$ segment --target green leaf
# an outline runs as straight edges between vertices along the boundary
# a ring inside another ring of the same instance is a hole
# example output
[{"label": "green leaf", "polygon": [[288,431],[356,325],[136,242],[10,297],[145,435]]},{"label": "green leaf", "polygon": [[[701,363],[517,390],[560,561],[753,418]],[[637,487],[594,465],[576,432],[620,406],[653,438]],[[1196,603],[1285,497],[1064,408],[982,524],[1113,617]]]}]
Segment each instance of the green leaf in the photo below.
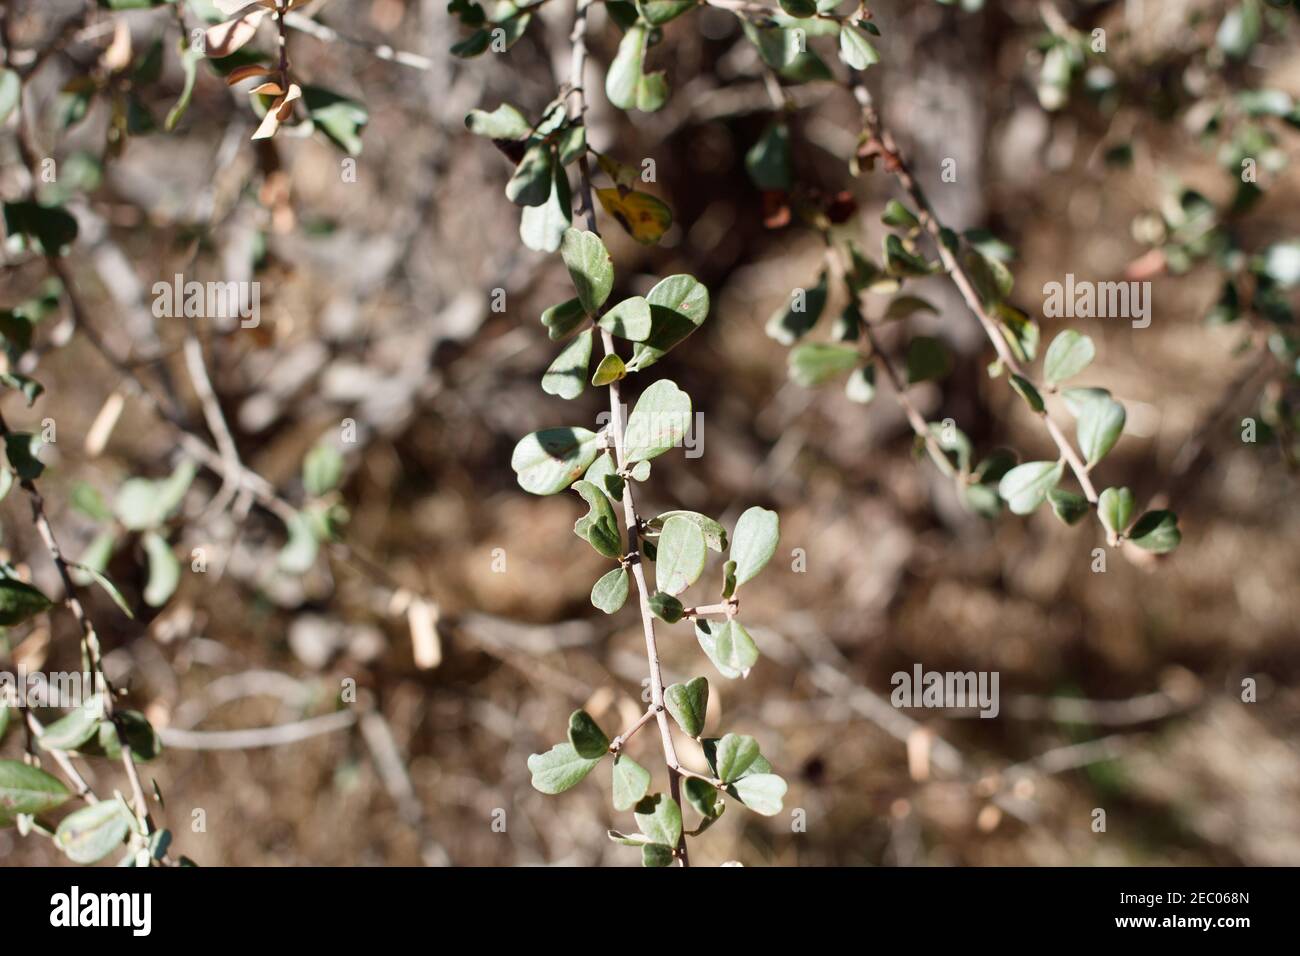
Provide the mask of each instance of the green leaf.
[{"label": "green leaf", "polygon": [[651,334],[652,326],[650,303],[645,298],[634,296],[621,302],[602,315],[598,324],[613,334],[625,339],[638,342],[643,341]]},{"label": "green leaf", "polygon": [[682,819],[680,809],[675,801],[666,794],[659,793],[647,796],[637,803],[634,814],[639,829],[654,843],[669,847],[676,847],[682,833]]},{"label": "green leaf", "polygon": [[707,547],[712,550],[720,552],[726,549],[728,540],[725,528],[715,520],[697,512],[678,510],[674,510],[659,514],[648,522],[648,528],[653,532],[662,532],[668,520],[674,517],[680,517],[688,519],[698,525],[703,534]]},{"label": "green leaf", "polygon": [[548,330],[550,340],[561,340],[588,319],[580,301],[576,297],[544,310],[541,316],[541,322]]},{"label": "green leaf", "polygon": [[586,387],[587,375],[593,344],[593,331],[589,328],[580,333],[564,348],[544,373],[541,384],[542,390],[546,393],[568,400],[578,397]]},{"label": "green leaf", "polygon": [[622,812],[632,809],[645,797],[651,782],[651,774],[629,757],[620,754],[615,757],[612,770],[613,784],[613,805],[616,810]]},{"label": "green leaf", "polygon": [[1259,38],[1262,23],[1261,10],[1257,0],[1244,0],[1229,11],[1221,22],[1216,35],[1216,44],[1230,59],[1244,59]]},{"label": "green leaf", "polygon": [[613,285],[614,273],[611,257],[600,237],[594,233],[571,228],[565,232],[560,251],[580,301],[588,314],[595,315],[608,297]]},{"label": "green leaf", "polygon": [[936,380],[947,376],[952,370],[952,358],[947,348],[940,339],[928,336],[917,336],[909,342],[906,355],[906,371],[909,385],[929,380]]},{"label": "green leaf", "polygon": [[574,526],[575,534],[592,545],[598,552],[607,557],[618,558],[622,555],[622,541],[617,518],[612,505],[605,493],[590,482],[583,480],[573,484],[573,489],[579,493],[589,506],[588,514],[578,519]]},{"label": "green leaf", "polygon": [[1042,502],[1050,490],[1056,487],[1063,475],[1064,463],[1060,461],[1035,461],[1023,464],[1009,470],[999,482],[998,493],[1014,514],[1023,515],[1032,513]]},{"label": "green leaf", "polygon": [[321,442],[312,448],[304,459],[302,476],[305,492],[312,497],[323,496],[338,487],[343,473],[343,457],[335,446],[326,442]]},{"label": "green leaf", "polygon": [[938,315],[938,309],[928,301],[918,296],[906,295],[900,295],[891,301],[883,317],[883,321],[892,321],[907,318],[918,312],[925,311]]},{"label": "green leaf", "polygon": [[543,793],[553,795],[566,791],[581,782],[600,761],[599,757],[590,759],[581,757],[570,742],[556,745],[544,754],[533,754],[528,758],[527,765],[532,775],[531,786]]},{"label": "green leaf", "polygon": [[591,604],[607,614],[612,614],[620,610],[628,597],[629,589],[628,573],[625,568],[620,567],[612,570],[601,577],[592,588],[591,595]]},{"label": "green leaf", "polygon": [[743,512],[736,524],[730,554],[731,559],[736,562],[736,584],[741,586],[758,574],[774,554],[779,538],[779,518],[776,512],[754,506]]},{"label": "green leaf", "polygon": [[729,679],[744,677],[757,661],[759,654],[757,647],[748,633],[737,621],[731,620],[719,623],[701,619],[696,621],[695,632],[700,646],[721,674]]},{"label": "green leaf", "polygon": [[1101,522],[1108,532],[1114,536],[1122,535],[1128,528],[1134,509],[1134,495],[1128,487],[1111,487],[1104,490],[1098,498],[1098,515]]},{"label": "green leaf", "polygon": [[568,737],[570,743],[579,757],[587,759],[600,759],[608,751],[610,740],[590,715],[584,710],[578,709],[571,714],[568,727]]},{"label": "green leaf", "polygon": [[801,343],[791,351],[788,362],[790,379],[803,387],[815,387],[853,368],[860,358],[858,350],[850,346],[820,343]]},{"label": "green leaf", "polygon": [[729,733],[723,736],[718,742],[716,752],[716,767],[719,779],[728,784],[738,780],[760,755],[760,749],[756,740],[752,736]]},{"label": "green leaf", "polygon": [[1039,326],[1023,312],[1004,303],[998,303],[992,307],[992,311],[999,321],[999,327],[1012,352],[1020,362],[1032,362],[1036,356],[1040,335]]},{"label": "green leaf", "polygon": [[729,788],[746,807],[762,815],[775,816],[783,810],[783,798],[787,790],[787,784],[779,775],[768,773],[756,773],[737,780]]},{"label": "green leaf", "polygon": [[10,115],[19,104],[21,95],[21,80],[15,71],[3,68],[0,72],[0,125],[3,125]]},{"label": "green leaf", "polygon": [[1084,405],[1077,419],[1077,437],[1087,464],[1091,466],[1102,460],[1115,444],[1123,430],[1126,418],[1125,407],[1121,404],[1108,397],[1094,399]]},{"label": "green leaf", "polygon": [[692,406],[690,396],[670,380],[662,379],[655,382],[642,393],[627,422],[624,436],[626,460],[629,464],[652,459],[681,444],[691,424]]},{"label": "green leaf", "polygon": [[745,20],[741,23],[745,35],[757,48],[763,61],[770,67],[779,70],[793,63],[799,55],[803,46],[801,37],[792,29],[788,30],[775,27],[760,27],[751,21]]},{"label": "green leaf", "polygon": [[1056,336],[1047,350],[1044,361],[1044,377],[1048,384],[1054,386],[1080,373],[1092,362],[1095,356],[1095,346],[1089,337],[1071,329],[1066,329]]},{"label": "green leaf", "polygon": [[779,0],[780,8],[792,17],[799,18],[811,18],[817,13],[818,8],[816,0]]},{"label": "green leaf", "polygon": [[32,201],[5,203],[3,208],[6,235],[11,239],[18,236],[25,236],[34,241],[39,251],[45,255],[60,256],[76,241],[78,234],[77,220],[60,206],[48,206]]},{"label": "green leaf", "polygon": [[684,610],[682,603],[676,597],[656,591],[649,599],[648,603],[653,614],[669,624],[674,624],[681,620]]},{"label": "green leaf", "polygon": [[80,481],[73,489],[71,495],[71,505],[87,517],[100,522],[110,520],[114,515],[97,489],[91,485]]},{"label": "green leaf", "polygon": [[1135,522],[1128,535],[1129,540],[1138,547],[1150,552],[1158,554],[1166,553],[1175,549],[1181,541],[1181,533],[1177,525],[1177,517],[1172,511],[1158,510],[1145,513]]},{"label": "green leaf", "polygon": [[1021,376],[1013,373],[1010,376],[1010,383],[1012,387],[1025,401],[1032,411],[1037,413],[1045,410],[1044,402],[1040,394],[1033,384]]},{"label": "green leaf", "polygon": [[596,387],[603,387],[625,378],[627,373],[625,363],[617,354],[608,353],[601,359],[592,377],[592,385]]},{"label": "green leaf", "polygon": [[287,541],[277,557],[277,566],[287,574],[296,575],[305,574],[314,564],[319,552],[319,540],[316,535],[311,518],[303,512],[296,512],[285,522]]},{"label": "green leaf", "polygon": [[963,262],[978,293],[985,305],[991,307],[1002,303],[1010,295],[1014,285],[1014,277],[1006,265],[997,259],[987,256],[975,249],[968,249],[963,257]]},{"label": "green leaf", "polygon": [[1088,387],[1090,388],[1070,388],[1062,391],[1061,395],[1069,411],[1077,418],[1091,402],[1110,399],[1110,392],[1105,389]]},{"label": "green leaf", "polygon": [[157,481],[135,478],[125,482],[119,492],[114,504],[114,510],[121,523],[129,530],[145,530],[159,527],[179,508],[196,472],[195,464],[187,459],[182,461],[167,479]]},{"label": "green leaf", "polygon": [[682,783],[686,800],[705,819],[716,819],[725,809],[725,803],[720,797],[716,788],[707,782],[695,777],[689,777]]},{"label": "green leaf", "polygon": [[471,111],[465,118],[465,126],[476,135],[483,136],[496,140],[520,140],[525,138],[531,133],[531,126],[520,111],[508,103],[503,103],[491,112],[476,109]]},{"label": "green leaf", "polygon": [[25,432],[7,432],[5,436],[6,452],[10,463],[20,480],[27,481],[36,480],[44,470],[44,465],[36,455],[43,442],[39,436]]},{"label": "green leaf", "polygon": [[670,866],[674,859],[672,848],[658,843],[646,843],[641,846],[642,862],[643,867],[658,868]]},{"label": "green leaf", "polygon": [[748,175],[758,189],[766,191],[788,191],[792,185],[789,131],[787,124],[779,122],[768,126],[761,137],[746,153],[745,164]]},{"label": "green leaf", "polygon": [[909,231],[919,229],[921,225],[917,217],[898,200],[891,199],[887,203],[882,213],[881,218],[882,223],[891,227],[904,229]]},{"label": "green leaf", "polygon": [[694,0],[637,0],[636,9],[645,21],[656,26],[664,24],[699,6]]},{"label": "green leaf", "polygon": [[180,565],[169,544],[160,536],[152,531],[143,535],[142,542],[148,559],[149,573],[148,583],[143,593],[144,600],[150,607],[160,607],[166,603],[178,586],[180,577]]},{"label": "green leaf", "polygon": [[852,24],[846,23],[841,25],[839,49],[840,58],[851,68],[857,70],[864,70],[879,61],[879,55],[863,31]]},{"label": "green leaf", "polygon": [[867,365],[855,370],[849,377],[846,383],[846,396],[852,401],[862,404],[869,404],[876,395],[875,370],[875,365]]},{"label": "green leaf", "polygon": [[703,532],[698,524],[681,515],[667,520],[658,540],[655,572],[657,586],[660,591],[674,596],[681,593],[698,579],[705,566],[707,548]]},{"label": "green leaf", "polygon": [[724,583],[721,592],[722,599],[730,599],[734,594],[736,587],[736,571],[737,563],[733,560],[729,560],[724,563],[723,574]]},{"label": "green leaf", "polygon": [[115,712],[113,721],[100,721],[96,738],[87,741],[78,749],[81,754],[102,756],[114,760],[120,759],[122,751],[121,737],[125,737],[132,750],[133,756],[140,761],[154,760],[162,751],[163,745],[157,733],[144,716],[137,711],[119,711]]},{"label": "green leaf", "polygon": [[572,225],[572,202],[570,185],[563,164],[555,163],[548,199],[543,205],[524,207],[521,214],[520,227],[520,237],[525,246],[533,250],[552,253],[560,248],[564,234]]},{"label": "green leaf", "polygon": [[1047,495],[1050,504],[1055,515],[1066,524],[1072,526],[1089,512],[1089,504],[1086,498],[1082,495],[1059,488],[1053,488]]},{"label": "green leaf", "polygon": [[37,815],[57,807],[70,798],[71,794],[60,780],[39,769],[14,760],[0,760],[0,826],[8,826],[20,814]]},{"label": "green leaf", "polygon": [[823,270],[816,285],[808,289],[795,289],[785,304],[772,314],[765,326],[766,334],[783,345],[791,346],[813,328],[824,311],[828,296],[827,273]]},{"label": "green leaf", "polygon": [[571,126],[559,135],[557,142],[557,156],[560,166],[568,165],[576,161],[587,153],[586,131],[585,126]]},{"label": "green leaf", "polygon": [[53,841],[73,862],[87,864],[98,862],[121,845],[130,830],[132,817],[120,800],[106,799],[76,811],[63,819],[58,826]]},{"label": "green leaf", "polygon": [[897,235],[891,233],[884,237],[883,248],[886,270],[890,275],[898,277],[923,277],[931,274],[937,269],[923,258],[907,250],[902,241]]},{"label": "green leaf", "polygon": [[44,386],[28,376],[12,372],[0,372],[0,385],[19,391],[26,399],[28,407],[32,406],[37,398],[44,392]]},{"label": "green leaf", "polygon": [[528,149],[519,163],[507,184],[505,190],[507,198],[513,203],[523,206],[542,206],[550,196],[553,181],[552,160],[549,147],[539,144]]},{"label": "green leaf", "polygon": [[707,679],[703,677],[697,677],[685,683],[671,684],[664,692],[664,702],[666,708],[685,734],[693,738],[698,738],[703,730],[709,696],[709,687]]},{"label": "green leaf", "polygon": [[518,483],[525,491],[540,495],[555,494],[564,490],[587,469],[598,453],[597,436],[587,429],[576,427],[558,427],[538,431],[526,436],[518,442],[512,454],[511,465],[517,476]]},{"label": "green leaf", "polygon": [[710,301],[707,288],[690,275],[678,274],[663,279],[653,287],[646,297],[651,307],[652,326],[650,335],[635,347],[632,359],[628,366],[629,371],[641,370],[653,364],[697,329],[707,317]]},{"label": "green leaf", "polygon": [[632,25],[623,36],[616,55],[607,72],[605,86],[606,96],[613,105],[624,110],[638,109],[649,112],[661,108],[667,96],[666,83],[662,73],[644,74],[644,64],[650,31],[646,25],[638,22]]},{"label": "green leaf", "polygon": [[0,579],[0,626],[9,627],[22,623],[32,617],[49,609],[53,604],[41,591],[29,584],[10,577]]},{"label": "green leaf", "polygon": [[177,44],[178,58],[183,74],[183,83],[181,92],[176,102],[169,111],[164,122],[164,129],[169,132],[173,130],[188,109],[197,80],[197,70],[199,62],[205,58],[201,49],[197,49],[183,37]]},{"label": "green leaf", "polygon": [[75,751],[83,744],[95,736],[104,715],[102,695],[95,695],[59,719],[47,725],[38,739],[38,743],[41,748],[48,751]]}]

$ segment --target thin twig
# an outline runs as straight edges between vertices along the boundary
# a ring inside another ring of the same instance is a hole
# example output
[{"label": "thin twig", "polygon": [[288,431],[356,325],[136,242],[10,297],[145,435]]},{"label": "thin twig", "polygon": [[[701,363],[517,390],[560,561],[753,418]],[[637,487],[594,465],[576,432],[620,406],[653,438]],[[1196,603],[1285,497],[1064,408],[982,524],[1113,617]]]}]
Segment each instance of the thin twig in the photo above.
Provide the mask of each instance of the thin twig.
[{"label": "thin twig", "polygon": [[[650,680],[651,702],[658,723],[663,750],[668,768],[671,798],[681,806],[680,778],[687,773],[678,761],[667,713],[664,707],[664,687],[654,625],[638,536],[640,525],[634,502],[633,481],[625,482],[622,500],[627,538],[628,566],[636,585],[643,626]],[[588,8],[593,0],[578,0],[571,39],[573,46],[571,65],[570,86],[574,94],[570,101],[570,118],[576,124],[583,123],[586,106],[583,78],[587,55],[586,39]],[[609,431],[613,439],[617,469],[622,472],[627,466],[624,432],[623,409],[620,385],[617,380],[609,385],[610,420]],[[585,153],[579,160],[583,208],[590,231],[599,234],[593,202],[589,166]],[[601,327],[600,338],[605,354],[616,354],[612,333]],[[678,841],[677,856],[683,866],[690,866],[684,834]]]}]

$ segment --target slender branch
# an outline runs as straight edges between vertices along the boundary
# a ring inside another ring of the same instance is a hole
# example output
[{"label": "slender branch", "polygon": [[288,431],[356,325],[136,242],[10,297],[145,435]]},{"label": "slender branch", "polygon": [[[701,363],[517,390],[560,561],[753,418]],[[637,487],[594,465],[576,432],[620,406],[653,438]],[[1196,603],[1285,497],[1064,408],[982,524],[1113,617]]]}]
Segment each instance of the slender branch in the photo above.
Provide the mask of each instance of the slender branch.
[{"label": "slender branch", "polygon": [[[855,73],[851,84],[853,93],[860,107],[864,130],[870,139],[865,148],[878,154],[886,171],[892,173],[917,208],[917,216],[933,243],[946,271],[972,313],[980,323],[1006,369],[1034,385],[1033,379],[1012,352],[999,324],[988,313],[969,273],[944,242],[942,225],[937,218],[925,194],[903,159],[891,133],[883,124],[867,90]],[[1090,504],[1095,506],[1098,496],[1086,466],[1072,444],[1049,413],[1045,409],[1038,413],[1063,458],[1069,465]]]},{"label": "slender branch", "polygon": [[[679,763],[664,702],[664,687],[654,625],[638,536],[640,524],[635,508],[633,482],[628,480],[624,486],[622,499],[627,540],[627,564],[636,585],[644,632],[653,708],[659,728],[664,755],[668,768],[671,798],[681,806],[680,777],[690,774]],[[576,124],[583,124],[586,107],[583,78],[587,55],[587,14],[592,0],[577,0],[572,38],[570,118]],[[610,420],[609,431],[612,436],[618,470],[623,471],[627,465],[620,383],[616,380],[609,385]],[[589,165],[585,153],[579,160],[582,203],[590,231],[599,234],[592,197]],[[613,336],[608,330],[600,328],[600,338],[605,354],[616,354]],[[677,856],[683,866],[690,866],[684,834],[678,841]]]},{"label": "slender branch", "polygon": [[397,50],[386,44],[373,44],[339,32],[301,13],[288,12],[282,20],[287,27],[307,34],[323,42],[341,42],[358,47],[376,58],[419,70],[428,71],[434,67],[434,61],[419,54]]},{"label": "slender branch", "polygon": [[198,731],[175,728],[161,728],[158,732],[164,746],[174,749],[195,750],[244,750],[286,745],[351,727],[357,722],[357,714],[350,710],[334,712],[294,722],[267,727],[228,731]]},{"label": "slender branch", "polygon": [[628,741],[649,721],[656,718],[659,712],[658,708],[652,706],[646,710],[638,720],[627,730],[613,739],[609,747],[611,753],[618,754]]}]

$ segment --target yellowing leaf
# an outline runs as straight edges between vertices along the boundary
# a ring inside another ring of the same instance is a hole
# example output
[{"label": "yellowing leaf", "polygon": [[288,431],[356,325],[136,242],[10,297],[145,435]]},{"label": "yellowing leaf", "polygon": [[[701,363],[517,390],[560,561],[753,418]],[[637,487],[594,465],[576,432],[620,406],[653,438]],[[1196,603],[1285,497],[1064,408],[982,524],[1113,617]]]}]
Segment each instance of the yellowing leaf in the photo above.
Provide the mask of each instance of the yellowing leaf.
[{"label": "yellowing leaf", "polygon": [[615,188],[597,190],[597,196],[606,213],[614,217],[627,232],[641,244],[656,244],[672,223],[672,211],[660,200],[648,194],[634,191],[622,193]]}]

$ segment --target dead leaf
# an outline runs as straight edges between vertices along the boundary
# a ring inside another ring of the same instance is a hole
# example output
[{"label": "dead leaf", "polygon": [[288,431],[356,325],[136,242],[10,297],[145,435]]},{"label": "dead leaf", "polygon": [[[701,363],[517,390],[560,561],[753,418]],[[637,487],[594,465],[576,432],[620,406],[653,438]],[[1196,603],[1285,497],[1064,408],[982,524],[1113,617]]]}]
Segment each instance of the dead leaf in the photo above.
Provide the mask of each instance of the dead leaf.
[{"label": "dead leaf", "polygon": [[205,53],[210,58],[220,58],[231,55],[253,39],[262,20],[266,17],[268,10],[260,7],[241,16],[209,28],[205,34]]}]

